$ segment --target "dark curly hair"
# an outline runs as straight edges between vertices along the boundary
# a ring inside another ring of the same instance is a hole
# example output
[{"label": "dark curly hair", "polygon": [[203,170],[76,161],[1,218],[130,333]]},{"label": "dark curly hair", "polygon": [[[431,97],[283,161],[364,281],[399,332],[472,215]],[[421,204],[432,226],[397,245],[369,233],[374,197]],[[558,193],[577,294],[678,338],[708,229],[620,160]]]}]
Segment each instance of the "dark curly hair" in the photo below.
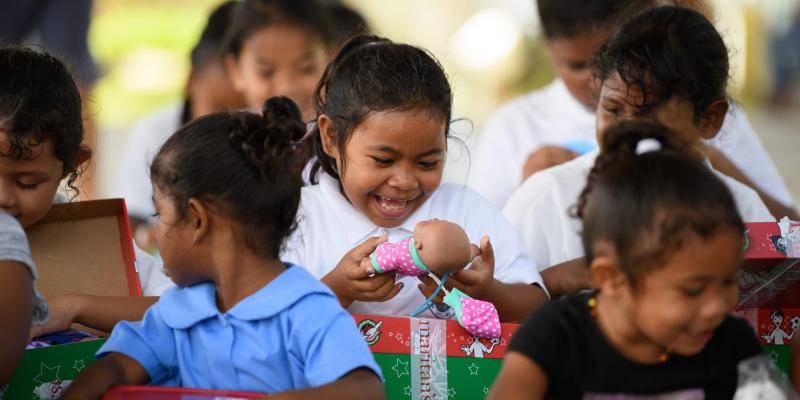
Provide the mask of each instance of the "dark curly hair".
[{"label": "dark curly hair", "polygon": [[7,153],[0,155],[13,160],[28,160],[35,156],[31,148],[47,141],[52,143],[56,159],[63,163],[63,175],[66,179],[67,186],[77,193],[75,182],[80,174],[78,158],[82,150],[89,150],[82,144],[84,132],[81,97],[72,75],[61,61],[42,50],[18,46],[0,48],[0,128],[7,136],[10,146]]},{"label": "dark curly hair", "polygon": [[[727,187],[699,157],[690,157],[689,144],[676,141],[677,135],[670,133],[661,123],[623,122],[608,129],[602,139],[601,150],[588,178],[586,187],[580,196],[576,214],[583,222],[582,241],[587,259],[590,264],[593,257],[593,245],[599,240],[607,240],[615,250],[622,270],[634,285],[643,274],[663,264],[667,257],[683,246],[691,233],[705,239],[724,229],[732,229],[738,232],[745,230],[731,193]],[[643,140],[656,141],[660,149],[639,154],[638,149]]]},{"label": "dark curly hair", "polygon": [[629,19],[599,51],[594,61],[594,75],[599,82],[603,82],[617,72],[627,87],[634,87],[642,91],[643,96],[641,108],[648,109],[658,106],[675,96],[691,101],[694,106],[696,122],[714,101],[726,98],[726,89],[729,77],[729,62],[728,51],[722,38],[711,22],[701,14],[689,8],[667,6],[649,9]]},{"label": "dark curly hair", "polygon": [[302,184],[301,173],[305,157],[298,143],[307,129],[296,104],[286,97],[272,97],[265,102],[263,116],[247,111],[235,111],[208,115],[193,121],[180,129],[166,141],[151,165],[151,179],[155,187],[172,199],[181,218],[186,218],[188,199],[197,197],[240,224],[247,246],[261,254],[277,258],[284,240],[294,231]]},{"label": "dark curly hair", "polygon": [[[344,161],[344,150],[354,130],[371,112],[392,111],[428,110],[445,122],[445,136],[449,139],[453,94],[445,72],[434,56],[425,50],[411,45],[394,43],[387,39],[375,36],[361,35],[353,38],[341,48],[334,59],[326,68],[314,92],[314,105],[317,116],[325,115],[332,120],[339,154]],[[309,137],[314,164],[311,170],[311,180],[316,183],[318,173],[322,171],[339,180],[340,175],[335,160],[324,152],[319,127],[315,125]]]}]

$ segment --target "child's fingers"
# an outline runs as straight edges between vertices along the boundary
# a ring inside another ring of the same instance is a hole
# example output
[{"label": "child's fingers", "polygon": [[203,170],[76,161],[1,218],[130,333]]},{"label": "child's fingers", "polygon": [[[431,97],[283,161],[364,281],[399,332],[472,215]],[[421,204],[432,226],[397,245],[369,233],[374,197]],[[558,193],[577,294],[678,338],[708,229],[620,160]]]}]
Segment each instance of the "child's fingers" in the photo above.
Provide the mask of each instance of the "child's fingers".
[{"label": "child's fingers", "polygon": [[493,269],[495,262],[493,247],[488,236],[483,236],[481,243],[480,249],[481,253],[481,257],[485,263]]},{"label": "child's fingers", "polygon": [[[352,286],[358,293],[369,293],[374,292],[384,285],[390,284],[394,284],[395,280],[392,274],[387,273],[385,274],[378,274],[372,277],[367,277],[366,275],[361,279],[352,279]],[[362,273],[365,271],[359,269]]]},{"label": "child's fingers", "polygon": [[384,301],[394,296],[388,297],[395,290],[399,291],[403,287],[403,283],[397,283],[393,280],[389,280],[384,282],[373,290],[361,292],[358,300],[364,301],[368,301],[377,302]]},{"label": "child's fingers", "polygon": [[[438,285],[434,280],[427,276],[419,278],[421,282],[418,286],[418,288],[423,295],[427,298],[431,296],[434,292],[438,286]],[[435,303],[442,303],[444,296],[444,292],[440,291],[437,295],[432,301]],[[447,283],[444,284],[447,285]]]},{"label": "child's fingers", "polygon": [[380,302],[387,301],[393,298],[398,295],[404,286],[404,282],[400,282],[391,286],[387,293],[376,293],[379,297],[375,300]]},{"label": "child's fingers", "polygon": [[369,256],[374,252],[378,245],[388,240],[388,235],[383,235],[379,237],[373,237],[369,238],[357,246],[349,253],[355,261],[360,261],[364,258]]}]

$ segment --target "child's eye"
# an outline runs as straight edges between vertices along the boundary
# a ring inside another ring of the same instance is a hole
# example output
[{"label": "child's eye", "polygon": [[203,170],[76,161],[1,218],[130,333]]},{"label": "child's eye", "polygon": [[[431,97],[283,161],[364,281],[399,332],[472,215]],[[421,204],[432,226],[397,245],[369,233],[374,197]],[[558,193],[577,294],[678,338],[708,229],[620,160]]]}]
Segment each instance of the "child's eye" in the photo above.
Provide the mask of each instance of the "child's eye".
[{"label": "child's eye", "polygon": [[681,288],[681,291],[685,296],[693,298],[693,297],[697,297],[701,295],[703,291],[703,288]]},{"label": "child's eye", "polygon": [[612,114],[613,115],[619,115],[620,111],[620,108],[616,107],[604,107],[604,110],[608,113]]},{"label": "child's eye", "polygon": [[298,67],[298,71],[302,74],[309,74],[316,73],[317,69],[316,65],[314,64],[310,64],[306,65],[303,65]]},{"label": "child's eye", "polygon": [[419,164],[422,168],[427,169],[433,169],[438,165],[440,161],[438,160],[434,161],[427,161],[419,162]]},{"label": "child's eye", "polygon": [[17,186],[22,189],[27,190],[35,189],[42,182],[36,182],[28,183],[20,181],[17,181]]},{"label": "child's eye", "polygon": [[153,212],[155,213],[151,213],[150,215],[152,218],[156,218],[159,217],[160,214],[157,212]]},{"label": "child's eye", "polygon": [[384,159],[376,157],[372,157],[374,161],[378,164],[382,166],[387,166],[392,165],[393,161],[394,160],[388,159]]},{"label": "child's eye", "polygon": [[273,71],[271,70],[262,70],[258,72],[260,76],[265,79],[269,79],[273,77]]}]

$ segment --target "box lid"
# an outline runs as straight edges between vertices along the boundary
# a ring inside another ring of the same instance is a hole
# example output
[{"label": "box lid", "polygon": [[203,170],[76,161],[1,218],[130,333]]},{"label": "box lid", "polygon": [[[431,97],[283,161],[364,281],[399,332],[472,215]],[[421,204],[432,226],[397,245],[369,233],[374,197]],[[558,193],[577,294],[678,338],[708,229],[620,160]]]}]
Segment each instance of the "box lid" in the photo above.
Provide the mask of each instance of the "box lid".
[{"label": "box lid", "polygon": [[33,258],[39,273],[37,288],[46,298],[68,293],[81,293],[102,296],[142,296],[138,274],[135,265],[135,257],[126,207],[123,199],[107,199],[59,204],[55,204],[44,218],[27,230]]}]

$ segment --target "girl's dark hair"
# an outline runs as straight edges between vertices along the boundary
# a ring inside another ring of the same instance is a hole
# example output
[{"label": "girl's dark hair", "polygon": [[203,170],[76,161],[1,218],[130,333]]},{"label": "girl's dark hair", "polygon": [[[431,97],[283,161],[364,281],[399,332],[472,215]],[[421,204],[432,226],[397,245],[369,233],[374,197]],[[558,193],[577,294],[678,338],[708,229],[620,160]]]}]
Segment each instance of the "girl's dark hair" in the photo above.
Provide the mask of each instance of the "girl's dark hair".
[{"label": "girl's dark hair", "polygon": [[[344,168],[344,150],[354,130],[371,112],[424,110],[445,122],[445,136],[450,137],[449,124],[452,112],[452,91],[445,72],[434,56],[427,51],[411,45],[394,43],[387,39],[375,36],[360,35],[353,38],[341,48],[334,59],[326,68],[314,92],[314,105],[317,116],[325,115],[332,120],[339,154]],[[335,178],[340,177],[335,160],[324,152],[319,127],[315,125],[310,133],[311,155],[315,161],[311,171],[312,182],[316,182],[320,170]]]},{"label": "girl's dark hair", "polygon": [[39,155],[32,152],[32,148],[49,140],[53,146],[55,158],[63,163],[63,176],[67,178],[66,183],[68,187],[77,193],[75,183],[80,173],[78,169],[78,157],[82,149],[89,150],[82,145],[84,134],[81,97],[73,78],[63,63],[58,59],[41,50],[22,47],[2,47],[0,51],[0,128],[8,137],[10,148],[0,156],[16,160],[29,160]]},{"label": "girl's dark hair", "polygon": [[232,22],[229,30],[226,35],[226,53],[238,58],[246,40],[259,30],[273,24],[287,24],[296,25],[315,36],[327,47],[335,39],[330,19],[325,8],[318,4],[317,0],[245,0],[238,3],[232,13]]},{"label": "girl's dark hair", "polygon": [[[577,206],[577,214],[583,221],[582,241],[589,264],[593,258],[593,245],[600,239],[610,243],[616,251],[620,267],[633,285],[646,273],[661,266],[671,254],[682,247],[694,235],[707,239],[724,228],[744,232],[744,226],[728,187],[699,159],[688,156],[686,144],[673,141],[674,136],[661,124],[632,122],[619,124],[608,129],[602,139],[602,147]],[[658,144],[660,149],[639,154],[640,146],[647,144]]]},{"label": "girl's dark hair", "polygon": [[603,82],[616,72],[627,87],[634,87],[643,91],[642,103],[635,106],[643,108],[654,108],[676,95],[694,103],[695,118],[699,119],[710,104],[726,97],[726,88],[729,77],[729,66],[728,51],[721,36],[712,24],[701,14],[688,8],[669,6],[652,8],[629,19],[601,49],[594,60],[594,73],[597,80]]},{"label": "girl's dark hair", "polygon": [[[192,49],[190,55],[191,69],[196,70],[217,62],[221,63],[225,54],[224,41],[225,35],[229,28],[232,12],[238,2],[230,0],[221,4],[216,8],[211,13],[197,43]],[[185,124],[191,120],[191,108],[190,99],[186,96],[181,116],[181,125]]]},{"label": "girl's dark hair", "polygon": [[283,242],[295,228],[295,218],[299,205],[302,182],[301,174],[303,158],[302,147],[296,144],[307,130],[297,105],[286,97],[272,97],[265,102],[262,116],[248,111],[235,111],[208,115],[193,121],[177,131],[161,148],[151,166],[151,179],[155,187],[172,199],[181,218],[186,218],[186,206],[190,198],[200,199],[240,224],[246,244],[255,251],[270,257],[277,257]]},{"label": "girl's dark hair", "polygon": [[608,29],[618,25],[631,15],[639,11],[656,4],[656,0],[537,0],[537,8],[543,31],[547,39],[570,38],[580,35],[590,34],[599,29]]}]

